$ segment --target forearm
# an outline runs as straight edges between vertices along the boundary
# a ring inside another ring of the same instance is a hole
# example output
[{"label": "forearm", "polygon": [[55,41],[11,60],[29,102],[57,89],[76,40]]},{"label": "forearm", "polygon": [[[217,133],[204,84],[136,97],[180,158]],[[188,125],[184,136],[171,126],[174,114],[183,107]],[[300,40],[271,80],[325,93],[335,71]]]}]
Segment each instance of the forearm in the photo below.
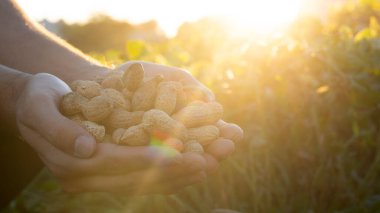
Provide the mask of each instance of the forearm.
[{"label": "forearm", "polygon": [[107,68],[85,55],[59,38],[48,32],[36,23],[28,19],[24,14],[12,0],[4,0],[0,2],[0,25],[2,29],[0,31],[0,64],[33,74],[41,72],[46,72],[55,75],[65,81],[69,82],[75,79],[90,79],[104,72]]},{"label": "forearm", "polygon": [[29,74],[18,71],[2,65],[0,65],[0,119],[2,122],[2,126],[1,131],[9,130],[16,133],[16,107],[17,101],[20,96],[21,95],[26,84],[31,75]]}]

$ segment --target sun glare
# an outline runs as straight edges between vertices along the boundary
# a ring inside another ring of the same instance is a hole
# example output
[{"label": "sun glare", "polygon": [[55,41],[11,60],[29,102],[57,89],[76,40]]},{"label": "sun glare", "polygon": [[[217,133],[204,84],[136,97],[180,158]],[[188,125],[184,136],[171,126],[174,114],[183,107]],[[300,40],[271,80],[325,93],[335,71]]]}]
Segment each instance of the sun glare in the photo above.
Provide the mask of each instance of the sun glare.
[{"label": "sun glare", "polygon": [[57,1],[41,0],[17,0],[27,12],[27,14],[38,20],[46,18],[55,21],[62,18],[69,22],[84,21],[94,13],[104,13],[120,20],[127,20],[133,23],[140,23],[155,19],[169,36],[174,36],[179,26],[184,22],[191,22],[206,17],[221,17],[228,20],[241,32],[254,31],[258,33],[268,33],[283,27],[297,17],[301,3],[305,0],[190,0],[162,0],[158,1],[148,0],[131,1],[113,0],[104,1],[102,0],[84,0],[80,1],[74,0]]},{"label": "sun glare", "polygon": [[223,4],[223,15],[229,20],[236,26],[238,30],[245,32],[255,31],[256,33],[260,33],[264,34],[272,32],[281,28],[285,26],[295,19],[298,15],[300,8],[300,0],[252,0],[248,1],[244,0],[235,0],[232,7],[232,1],[228,4]]}]

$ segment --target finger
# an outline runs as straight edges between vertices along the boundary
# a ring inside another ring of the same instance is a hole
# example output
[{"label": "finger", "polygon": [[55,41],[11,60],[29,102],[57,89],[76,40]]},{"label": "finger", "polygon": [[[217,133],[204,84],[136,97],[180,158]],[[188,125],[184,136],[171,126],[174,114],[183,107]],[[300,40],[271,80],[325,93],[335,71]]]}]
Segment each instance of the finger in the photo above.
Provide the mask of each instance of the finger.
[{"label": "finger", "polygon": [[211,102],[216,100],[214,93],[209,89],[202,84],[202,88],[204,91],[204,92],[208,98],[208,100],[206,101]]},{"label": "finger", "polygon": [[99,143],[97,149],[97,150],[93,157],[89,160],[82,162],[82,166],[87,168],[87,172],[93,173],[114,174],[123,173],[127,171],[144,169],[152,167],[161,166],[166,166],[183,165],[183,157],[177,150],[172,150],[169,153],[167,150],[160,147],[152,146],[122,146],[114,144],[106,143]]},{"label": "finger", "polygon": [[147,76],[152,76],[160,74],[164,76],[165,79],[170,80],[176,81],[183,78],[183,70],[176,68],[150,62],[140,61],[132,61],[124,64],[117,68],[116,69],[116,70],[120,70],[124,71],[124,70],[128,69],[128,67],[135,63],[141,63]]},{"label": "finger", "polygon": [[173,68],[166,66],[149,62],[141,61],[130,61],[124,64],[123,64],[115,69],[115,71],[119,71],[123,72],[128,69],[131,65],[135,63],[139,63],[142,64],[143,67],[146,74],[146,76],[150,76],[159,75],[159,74],[163,75],[165,79],[170,80],[178,80],[178,73],[174,72],[173,73]]},{"label": "finger", "polygon": [[57,105],[51,97],[43,96],[41,98],[38,96],[34,96],[35,100],[30,105],[32,106],[28,112],[23,114],[27,114],[27,119],[20,120],[23,124],[36,131],[48,141],[56,147],[69,154],[83,158],[88,158],[95,152],[96,142],[94,138],[84,129],[75,122],[63,116],[59,111]]},{"label": "finger", "polygon": [[206,166],[206,160],[201,156],[196,154],[190,153],[181,154],[177,152],[172,156],[163,151],[158,147],[147,146],[145,147],[134,147],[120,146],[112,144],[99,144],[98,150],[91,160],[84,161],[81,166],[85,168],[89,172],[93,174],[97,174],[101,173],[106,174],[119,174],[124,173],[127,171],[134,171],[146,169],[154,167],[162,168],[167,167],[173,169],[169,171],[168,175],[178,176],[196,171],[205,170]]},{"label": "finger", "polygon": [[151,190],[144,193],[142,194],[146,194],[151,192],[156,193],[165,194],[167,195],[175,193],[181,190],[185,187],[203,182],[205,181],[207,177],[206,172],[201,171],[195,174],[193,174],[187,177],[183,177],[179,178],[174,181],[168,181],[161,184],[156,184]]},{"label": "finger", "polygon": [[207,153],[204,153],[203,155],[206,160],[207,164],[206,162],[206,170],[207,174],[210,174],[214,172],[218,169],[219,165],[218,160],[217,162],[217,158],[216,160],[215,157]]},{"label": "finger", "polygon": [[[114,149],[109,149],[107,153],[97,153],[93,158],[80,160],[64,153],[55,147],[33,130],[25,126],[21,125],[19,128],[22,135],[27,136],[25,139],[39,154],[41,159],[53,175],[63,180],[78,177],[93,175],[100,175],[123,174],[135,171],[135,170],[153,167],[153,164],[157,164],[158,161],[163,160],[160,157],[161,152],[157,154],[150,150],[121,149],[125,147],[117,146],[122,150]],[[186,167],[179,165],[175,166],[162,167],[164,172],[168,177],[173,176],[173,177],[196,172],[204,168],[200,166],[190,167]],[[113,153],[120,157],[118,160],[117,157],[109,159],[105,159],[105,156],[112,156]],[[195,160],[192,158],[186,157],[186,163],[191,162]],[[146,162],[146,165],[135,164],[137,162]],[[127,156],[123,158],[120,156]],[[117,148],[116,144],[114,147]]]},{"label": "finger", "polygon": [[[139,155],[130,150],[126,149],[126,152],[121,152],[121,149],[117,149],[120,150],[109,154],[104,153],[100,156],[109,156],[109,159],[105,159],[96,155],[90,160],[86,161],[90,164],[85,165],[80,163],[80,166],[87,168],[87,174],[98,175],[100,174],[105,175],[118,175],[150,169],[155,169],[158,171],[162,171],[159,176],[163,179],[174,179],[183,176],[206,170],[207,166],[206,159],[200,155],[192,153],[185,153],[179,156],[180,158],[180,163],[177,162],[168,164],[167,161],[160,161],[167,156],[160,156],[161,152],[154,154],[145,154]],[[156,150],[152,147],[134,147],[145,150]],[[90,167],[92,169],[92,173],[88,173]],[[116,146],[117,148],[121,148],[120,146]],[[120,155],[116,153],[120,151]],[[142,164],[137,164],[138,161]]]},{"label": "finger", "polygon": [[66,154],[59,150],[51,144],[43,137],[33,130],[26,126],[20,125],[19,128],[20,133],[23,135],[25,140],[38,154],[51,173],[56,177],[62,178],[71,176],[79,170],[71,169],[69,168],[76,168],[78,159]]},{"label": "finger", "polygon": [[193,153],[186,153],[182,154],[183,158],[183,164],[175,167],[170,168],[170,172],[168,169],[168,173],[173,174],[173,175],[178,177],[179,176],[188,175],[188,174],[197,172],[204,171],[207,169],[207,159],[204,157],[200,155]]},{"label": "finger", "polygon": [[235,149],[235,146],[232,140],[222,138],[218,138],[218,139],[209,144],[206,149],[206,153],[210,154],[218,160],[222,160],[226,158],[233,153]]},{"label": "finger", "polygon": [[207,170],[208,165],[207,159],[203,156],[193,153],[185,153],[181,156],[183,157],[182,164],[180,165],[175,165],[166,167],[162,167],[163,175],[166,179],[171,179],[187,175],[196,173],[198,172]]},{"label": "finger", "polygon": [[71,193],[86,192],[108,192],[125,194],[130,195],[140,195],[150,193],[168,192],[174,189],[178,189],[195,183],[204,180],[205,176],[204,172],[199,172],[195,174],[168,181],[164,180],[161,172],[151,169],[152,170],[131,173],[126,175],[112,176],[93,176],[71,180],[67,180],[62,182],[63,188],[66,191]]},{"label": "finger", "polygon": [[[162,176],[167,179],[171,179],[205,170],[206,164],[205,159],[201,156],[196,154],[188,153],[176,156],[167,156],[167,152],[163,152],[153,147],[126,147],[109,144],[103,144],[96,154],[91,159],[78,159],[66,154],[55,147],[34,131],[26,126],[20,125],[20,133],[25,136],[25,140],[37,151],[42,159],[54,176],[64,179],[94,175],[104,175],[123,174],[145,169],[149,169],[153,168],[157,170],[162,170]],[[177,163],[169,162],[171,161],[177,161]]]},{"label": "finger", "polygon": [[148,76],[152,76],[160,74],[163,75],[166,80],[179,81],[185,85],[193,85],[199,87],[206,96],[209,99],[206,101],[214,101],[215,97],[213,93],[205,86],[196,79],[190,73],[185,70],[174,67],[171,67],[163,65],[148,62],[140,61],[135,61],[131,62],[128,62],[122,65],[115,70],[126,70],[131,64],[136,63],[140,63],[142,64],[144,69]]},{"label": "finger", "polygon": [[[101,160],[102,158],[97,155],[93,158],[80,160],[64,153],[52,145],[36,132],[25,126],[21,126],[19,127],[21,135],[28,136],[24,139],[39,153],[40,157],[51,173],[56,177],[63,180],[92,175],[100,176],[98,175],[122,174],[129,173],[134,171],[130,165],[137,165],[133,162],[139,162],[144,161],[149,162],[145,158],[149,158],[152,162],[148,165],[152,165],[155,159],[160,160],[151,156],[157,156],[151,153],[140,154],[140,157],[137,157],[139,154],[131,150],[125,149],[123,153],[127,158],[122,159],[121,163],[112,160]],[[196,164],[192,167],[179,165],[175,166],[162,167],[163,174],[168,178],[181,176],[192,173],[195,173],[203,169],[202,165],[202,161],[198,159],[201,163]],[[194,157],[186,156],[186,165],[194,161]],[[141,165],[140,167],[134,167],[135,170],[143,168]],[[145,164],[145,168],[148,168],[149,166]]]},{"label": "finger", "polygon": [[208,102],[215,101],[215,97],[213,93],[207,88],[202,84],[198,82],[194,79],[192,83],[186,83],[183,81],[180,82],[184,85],[183,89],[188,97],[189,95],[190,100],[200,100]]},{"label": "finger", "polygon": [[220,137],[232,140],[235,143],[240,141],[243,140],[244,134],[243,130],[237,125],[232,123],[226,123],[225,121],[221,120],[219,120],[216,125],[219,128],[220,132]]}]

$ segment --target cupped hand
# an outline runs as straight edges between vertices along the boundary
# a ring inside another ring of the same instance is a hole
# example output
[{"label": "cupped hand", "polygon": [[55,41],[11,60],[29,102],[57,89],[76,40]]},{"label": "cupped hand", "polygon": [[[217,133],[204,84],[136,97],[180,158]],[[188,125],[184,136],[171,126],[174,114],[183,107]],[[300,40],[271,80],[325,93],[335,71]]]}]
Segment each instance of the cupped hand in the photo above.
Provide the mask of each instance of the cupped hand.
[{"label": "cupped hand", "polygon": [[204,172],[206,165],[205,159],[194,154],[181,154],[173,150],[169,153],[158,147],[129,147],[106,143],[97,144],[92,136],[76,123],[65,117],[60,112],[58,106],[62,96],[72,90],[61,80],[49,74],[38,74],[33,76],[28,80],[24,90],[17,103],[16,117],[20,134],[25,140],[38,154],[49,170],[62,184],[64,190],[71,192],[98,191],[117,192],[125,194],[169,193],[203,180],[205,176]]},{"label": "cupped hand", "polygon": [[[238,125],[221,120],[216,124],[220,130],[221,138],[214,141],[206,148],[205,158],[207,162],[207,166],[208,171],[214,171],[218,166],[218,161],[222,160],[228,157],[234,151],[235,147],[235,143],[240,141],[243,137],[243,131]],[[195,86],[199,88],[203,93],[207,100],[204,101],[215,101],[215,96],[210,90],[197,80],[188,72],[180,68],[170,67],[153,63],[146,62],[142,61],[130,61],[116,68],[115,71],[125,71],[131,64],[136,63],[141,63],[143,66],[147,76],[163,75],[168,80],[178,81],[182,83],[186,86]]]}]

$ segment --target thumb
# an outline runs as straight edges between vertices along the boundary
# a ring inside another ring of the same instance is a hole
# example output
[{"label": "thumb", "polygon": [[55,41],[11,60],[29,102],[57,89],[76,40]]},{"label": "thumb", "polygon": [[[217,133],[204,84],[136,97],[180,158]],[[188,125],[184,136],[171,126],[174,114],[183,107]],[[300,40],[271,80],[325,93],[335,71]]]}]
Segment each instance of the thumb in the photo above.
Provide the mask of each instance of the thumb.
[{"label": "thumb", "polygon": [[25,125],[35,130],[43,137],[57,148],[68,154],[82,158],[88,158],[92,156],[96,149],[96,141],[93,136],[75,122],[63,116],[59,111],[55,103],[45,98],[34,107],[29,108],[26,118],[30,119],[21,120]]}]

